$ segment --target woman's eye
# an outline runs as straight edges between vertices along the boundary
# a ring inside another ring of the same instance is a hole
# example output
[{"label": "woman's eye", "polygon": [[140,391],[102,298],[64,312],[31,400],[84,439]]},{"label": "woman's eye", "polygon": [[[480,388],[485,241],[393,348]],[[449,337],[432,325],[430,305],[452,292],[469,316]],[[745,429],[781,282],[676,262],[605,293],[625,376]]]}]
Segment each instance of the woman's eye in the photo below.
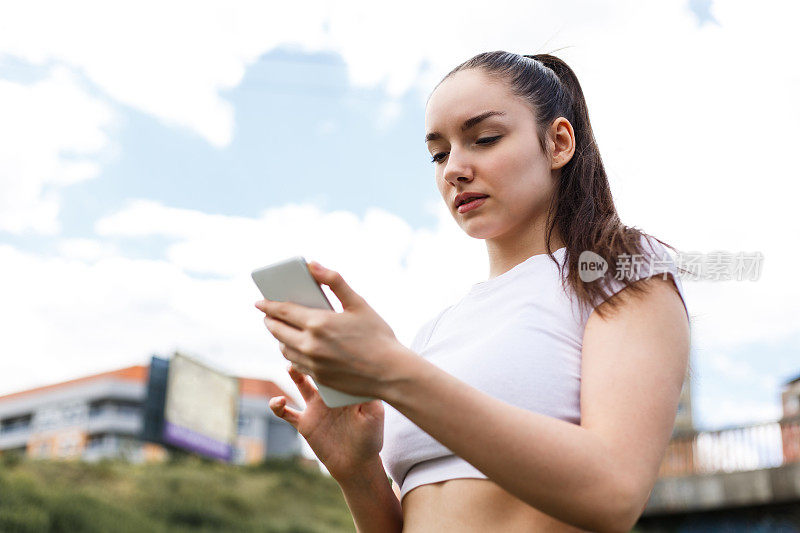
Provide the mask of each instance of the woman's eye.
[{"label": "woman's eye", "polygon": [[[501,138],[503,136],[496,136],[492,137],[489,137],[478,139],[475,144],[481,144],[485,145],[490,144]],[[431,161],[433,163],[438,163],[442,161],[444,156],[448,153],[445,152],[441,152],[432,156]]]}]

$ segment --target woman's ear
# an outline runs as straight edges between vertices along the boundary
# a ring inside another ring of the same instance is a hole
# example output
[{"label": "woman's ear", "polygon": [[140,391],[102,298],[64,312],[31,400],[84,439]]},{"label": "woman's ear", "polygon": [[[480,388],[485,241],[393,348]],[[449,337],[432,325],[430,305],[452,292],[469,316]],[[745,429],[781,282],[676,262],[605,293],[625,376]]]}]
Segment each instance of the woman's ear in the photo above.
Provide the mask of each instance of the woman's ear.
[{"label": "woman's ear", "polygon": [[551,170],[560,169],[570,161],[574,154],[575,150],[575,135],[571,124],[565,117],[558,117],[553,123],[550,128],[552,155]]}]

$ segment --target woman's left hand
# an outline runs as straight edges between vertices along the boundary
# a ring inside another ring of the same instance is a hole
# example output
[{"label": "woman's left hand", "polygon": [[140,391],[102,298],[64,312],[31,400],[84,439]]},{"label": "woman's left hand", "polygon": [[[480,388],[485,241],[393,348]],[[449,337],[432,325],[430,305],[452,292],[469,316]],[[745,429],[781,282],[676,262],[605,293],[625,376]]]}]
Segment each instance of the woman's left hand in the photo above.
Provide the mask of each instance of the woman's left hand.
[{"label": "woman's left hand", "polygon": [[255,306],[265,313],[265,326],[280,343],[281,352],[298,370],[311,376],[316,382],[349,394],[379,398],[384,384],[391,381],[397,355],[402,347],[391,328],[367,303],[363,298],[350,288],[339,273],[325,268],[315,262],[310,262],[309,271],[318,282],[329,287],[342,304],[343,312],[311,308],[296,303],[267,300],[256,302]]}]

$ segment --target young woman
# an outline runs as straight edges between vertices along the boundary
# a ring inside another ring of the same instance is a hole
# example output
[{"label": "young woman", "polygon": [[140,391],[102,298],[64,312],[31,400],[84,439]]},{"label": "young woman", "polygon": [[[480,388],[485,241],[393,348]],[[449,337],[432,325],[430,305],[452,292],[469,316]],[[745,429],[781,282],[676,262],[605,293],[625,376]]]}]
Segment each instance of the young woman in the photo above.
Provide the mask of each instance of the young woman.
[{"label": "young woman", "polygon": [[[502,51],[479,54],[451,71],[432,92],[426,107],[426,142],[434,164],[436,184],[456,223],[470,236],[486,241],[490,277],[423,325],[409,348],[399,343],[391,329],[337,273],[311,262],[312,275],[340,298],[344,312],[321,311],[285,302],[260,301],[256,304],[290,364],[289,372],[308,406],[301,412],[287,407],[284,396],[271,399],[270,409],[297,429],[340,485],[359,532],[614,531],[630,531],[646,504],[672,430],[690,350],[690,329],[680,281],[662,242],[620,222],[592,130],[584,97],[575,74],[562,60],[550,55],[523,56]],[[339,390],[380,400],[342,408],[327,409],[307,376]]]}]

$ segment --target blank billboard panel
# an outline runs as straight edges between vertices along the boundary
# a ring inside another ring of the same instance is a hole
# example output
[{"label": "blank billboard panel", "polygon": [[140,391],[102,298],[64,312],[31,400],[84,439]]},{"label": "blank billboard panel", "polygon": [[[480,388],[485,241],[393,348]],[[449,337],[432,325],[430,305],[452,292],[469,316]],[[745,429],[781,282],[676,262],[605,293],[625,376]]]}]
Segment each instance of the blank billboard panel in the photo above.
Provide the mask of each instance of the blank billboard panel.
[{"label": "blank billboard panel", "polygon": [[165,404],[163,437],[165,442],[209,457],[230,461],[233,453],[233,448],[237,433],[237,416],[239,389],[238,379],[224,374],[177,352],[170,361]]}]

